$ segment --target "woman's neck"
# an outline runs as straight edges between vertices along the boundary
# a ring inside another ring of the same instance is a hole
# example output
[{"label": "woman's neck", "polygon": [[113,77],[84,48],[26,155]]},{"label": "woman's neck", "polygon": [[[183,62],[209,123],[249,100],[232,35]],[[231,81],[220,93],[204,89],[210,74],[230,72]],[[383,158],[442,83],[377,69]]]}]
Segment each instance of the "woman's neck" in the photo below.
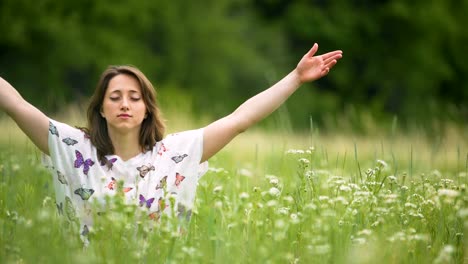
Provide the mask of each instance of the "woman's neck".
[{"label": "woman's neck", "polygon": [[136,156],[142,152],[142,150],[139,144],[139,133],[118,133],[109,131],[109,136],[112,142],[114,149],[114,154],[120,157],[124,162]]}]

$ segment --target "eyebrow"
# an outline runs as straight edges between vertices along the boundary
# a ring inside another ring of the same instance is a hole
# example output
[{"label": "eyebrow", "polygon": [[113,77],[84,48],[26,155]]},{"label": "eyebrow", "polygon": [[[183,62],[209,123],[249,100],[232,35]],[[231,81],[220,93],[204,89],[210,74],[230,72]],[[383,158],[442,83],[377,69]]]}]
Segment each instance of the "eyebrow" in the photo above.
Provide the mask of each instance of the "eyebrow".
[{"label": "eyebrow", "polygon": [[[116,90],[110,91],[111,95],[113,93],[121,93],[123,92],[119,89],[114,89]],[[129,90],[129,93],[135,93],[139,94],[142,93],[136,90]]]}]

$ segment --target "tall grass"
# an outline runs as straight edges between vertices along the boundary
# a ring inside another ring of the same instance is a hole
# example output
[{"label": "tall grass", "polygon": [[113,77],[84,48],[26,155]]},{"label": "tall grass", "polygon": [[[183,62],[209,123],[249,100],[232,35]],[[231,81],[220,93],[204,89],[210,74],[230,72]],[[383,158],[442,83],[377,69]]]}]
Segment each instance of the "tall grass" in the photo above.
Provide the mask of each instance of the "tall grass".
[{"label": "tall grass", "polygon": [[[89,233],[90,244],[84,248],[75,226],[58,217],[51,178],[40,164],[40,154],[10,121],[1,120],[0,150],[0,261],[6,263],[29,262],[118,263],[130,262],[159,263],[436,263],[463,263],[467,256],[465,231],[468,226],[468,198],[466,194],[468,161],[468,145],[462,133],[451,132],[434,141],[428,140],[423,134],[377,133],[372,136],[358,136],[346,131],[324,134],[312,126],[311,133],[298,134],[280,128],[273,133],[256,128],[240,136],[210,161],[211,170],[200,180],[194,212],[189,222],[180,219],[164,217],[157,222],[150,222],[140,216],[138,208],[125,205],[116,197],[111,212],[96,217],[96,223]],[[186,124],[189,118],[174,115],[167,119],[178,121],[173,131],[193,128],[197,123]],[[57,119],[82,126],[82,118],[67,114]]]}]

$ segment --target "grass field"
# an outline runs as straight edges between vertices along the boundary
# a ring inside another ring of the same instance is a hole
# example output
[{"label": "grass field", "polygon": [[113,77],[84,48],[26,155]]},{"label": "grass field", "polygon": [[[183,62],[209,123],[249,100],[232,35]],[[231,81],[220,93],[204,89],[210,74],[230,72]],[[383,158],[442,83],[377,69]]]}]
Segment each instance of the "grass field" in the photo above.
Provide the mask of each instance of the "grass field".
[{"label": "grass field", "polygon": [[[200,180],[196,202],[196,209],[189,223],[167,218],[151,225],[138,217],[138,210],[115,201],[114,214],[107,214],[99,219],[89,235],[91,243],[84,249],[75,226],[64,221],[57,213],[51,176],[40,164],[40,154],[10,121],[1,118],[0,147],[0,263],[252,263],[463,263],[468,261],[467,240],[464,233],[468,226],[468,198],[466,191],[468,180],[468,144],[465,131],[452,130],[429,141],[421,131],[409,134],[376,132],[373,136],[356,136],[349,132],[325,134],[315,131],[305,134],[291,134],[280,129],[274,133],[255,129],[240,136],[210,161],[210,171]],[[184,129],[190,128],[184,120],[177,123],[174,127]],[[67,120],[73,124],[80,117],[68,116]]]}]

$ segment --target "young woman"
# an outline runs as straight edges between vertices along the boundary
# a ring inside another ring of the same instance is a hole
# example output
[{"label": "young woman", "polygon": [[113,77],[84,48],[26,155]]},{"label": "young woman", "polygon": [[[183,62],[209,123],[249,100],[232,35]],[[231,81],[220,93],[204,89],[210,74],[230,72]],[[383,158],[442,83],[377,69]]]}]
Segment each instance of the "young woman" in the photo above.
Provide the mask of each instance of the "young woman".
[{"label": "young woman", "polygon": [[[7,82],[0,77],[0,109],[8,114],[41,151],[50,158],[47,163],[53,174],[56,193],[56,200],[58,211],[72,222],[79,221],[83,235],[87,233],[88,228],[92,223],[92,210],[91,203],[95,201],[102,202],[106,195],[115,195],[118,190],[122,191],[127,202],[137,204],[152,218],[158,218],[162,212],[169,213],[173,210],[189,212],[193,205],[198,179],[205,173],[207,166],[206,161],[230,142],[233,138],[273,112],[303,83],[316,80],[326,75],[343,55],[339,50],[315,56],[319,46],[315,43],[310,51],[302,57],[296,68],[276,84],[246,101],[232,113],[200,129],[173,134],[163,138],[164,128],[156,102],[156,94],[152,85],[144,75],[136,68],[127,66],[111,66],[103,73],[88,108],[88,128],[77,129],[51,119],[23,99],[17,91]],[[167,200],[170,195],[175,200],[176,208],[169,208]]]}]

